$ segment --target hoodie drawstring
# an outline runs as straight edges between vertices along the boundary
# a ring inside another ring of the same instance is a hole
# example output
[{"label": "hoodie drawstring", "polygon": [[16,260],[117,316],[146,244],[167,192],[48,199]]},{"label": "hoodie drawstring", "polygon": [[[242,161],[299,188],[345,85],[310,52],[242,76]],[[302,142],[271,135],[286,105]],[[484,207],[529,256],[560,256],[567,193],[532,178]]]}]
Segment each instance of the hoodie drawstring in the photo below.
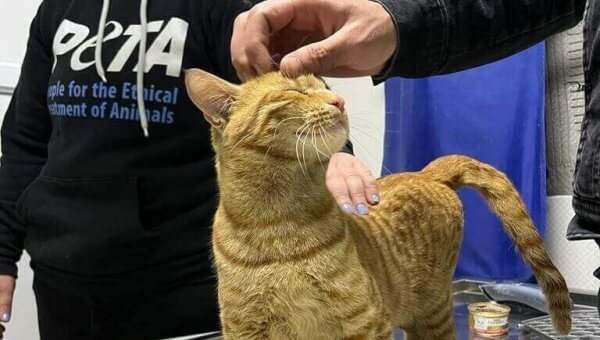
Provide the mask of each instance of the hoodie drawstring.
[{"label": "hoodie drawstring", "polygon": [[[141,34],[139,47],[137,71],[136,73],[137,99],[141,127],[145,137],[149,137],[148,124],[148,119],[145,108],[144,95],[144,78],[146,63],[147,31],[148,31],[147,14],[148,0],[140,0],[140,16]],[[99,21],[98,32],[95,50],[95,64],[97,73],[103,82],[107,82],[102,61],[102,47],[105,34],[105,28],[110,4],[110,0],[103,0],[102,12]]]},{"label": "hoodie drawstring", "polygon": [[141,0],[140,7],[141,36],[139,50],[137,76],[137,96],[138,106],[140,113],[140,123],[145,137],[149,137],[148,126],[148,119],[146,113],[143,93],[144,85],[144,77],[146,65],[147,29],[148,31],[147,12],[148,0]]},{"label": "hoodie drawstring", "polygon": [[102,61],[102,43],[104,39],[105,29],[109,6],[110,6],[110,0],[104,0],[103,3],[100,19],[98,27],[98,32],[95,50],[95,65],[97,73],[102,80],[105,84],[107,81]]}]

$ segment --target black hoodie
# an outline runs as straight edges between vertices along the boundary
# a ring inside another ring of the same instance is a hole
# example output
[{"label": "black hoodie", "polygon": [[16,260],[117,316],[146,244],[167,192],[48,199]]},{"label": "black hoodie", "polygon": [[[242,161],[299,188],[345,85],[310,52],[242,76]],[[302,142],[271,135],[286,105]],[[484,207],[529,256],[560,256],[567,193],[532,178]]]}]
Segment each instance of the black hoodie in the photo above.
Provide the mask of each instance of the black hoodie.
[{"label": "black hoodie", "polygon": [[184,87],[183,72],[186,68],[198,67],[235,82],[235,72],[231,64],[229,48],[234,18],[252,4],[239,0],[184,0],[150,1],[147,8],[148,24],[144,101],[149,122],[149,138],[145,138],[140,127],[136,96],[136,69],[140,38],[140,1],[112,0],[109,7],[102,46],[101,63],[106,71],[107,83],[103,82],[95,65],[95,46],[103,0],[44,0],[33,22],[20,80],[2,126],[2,154],[0,173],[0,274],[16,275],[16,264],[24,245],[36,264],[80,274],[95,275],[120,273],[168,263],[193,262],[210,272],[209,236],[217,195],[208,124],[188,98]]}]

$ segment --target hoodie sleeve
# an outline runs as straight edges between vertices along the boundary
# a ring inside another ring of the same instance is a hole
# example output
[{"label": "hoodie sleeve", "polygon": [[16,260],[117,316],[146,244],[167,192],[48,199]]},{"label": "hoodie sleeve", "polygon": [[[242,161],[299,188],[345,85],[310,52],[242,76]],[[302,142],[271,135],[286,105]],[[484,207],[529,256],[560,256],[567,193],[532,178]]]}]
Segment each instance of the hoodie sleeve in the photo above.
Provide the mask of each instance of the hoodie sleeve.
[{"label": "hoodie sleeve", "polygon": [[498,60],[525,49],[553,34],[577,24],[582,19],[586,0],[396,0],[375,0],[382,4],[391,15],[396,26],[398,41],[398,48],[387,69],[379,76],[375,77],[376,82],[392,76],[414,77],[422,77],[459,71]]},{"label": "hoodie sleeve", "polygon": [[21,71],[20,79],[5,116],[1,131],[2,156],[0,160],[0,274],[16,276],[17,272],[16,264],[22,253],[25,230],[16,213],[16,203],[24,190],[39,174],[46,161],[47,155],[47,145],[51,131],[50,117],[47,108],[46,95],[53,62],[50,43],[42,37],[42,15],[44,4],[42,4],[30,27],[30,35],[27,45],[27,50]]}]

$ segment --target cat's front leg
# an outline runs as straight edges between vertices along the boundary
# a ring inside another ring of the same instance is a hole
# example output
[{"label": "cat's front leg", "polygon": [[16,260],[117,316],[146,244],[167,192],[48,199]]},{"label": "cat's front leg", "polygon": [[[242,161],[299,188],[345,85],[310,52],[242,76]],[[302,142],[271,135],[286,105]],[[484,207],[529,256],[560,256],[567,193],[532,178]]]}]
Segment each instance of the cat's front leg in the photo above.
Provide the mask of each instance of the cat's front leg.
[{"label": "cat's front leg", "polygon": [[[348,321],[344,321],[344,340],[389,340],[393,339],[393,328],[387,314],[378,312],[376,309],[372,309],[373,317],[369,318],[365,318],[357,324],[352,323]],[[381,315],[378,317],[374,316],[376,315]]]},{"label": "cat's front leg", "polygon": [[254,317],[250,315],[244,320],[229,317],[223,312],[221,316],[222,331],[224,340],[259,340],[269,339],[267,325]]},{"label": "cat's front leg", "polygon": [[[389,315],[385,308],[381,295],[375,282],[369,275],[360,273],[353,279],[348,281],[344,284],[330,286],[327,292],[330,302],[335,310],[339,321],[342,324],[344,340],[389,340],[393,339],[393,329]],[[351,282],[355,284],[346,284]]]},{"label": "cat's front leg", "polygon": [[264,307],[264,303],[257,299],[252,302],[243,298],[236,294],[223,294],[223,285],[219,285],[219,299],[221,326],[224,340],[262,340],[269,339],[269,316],[263,310],[261,303]]}]

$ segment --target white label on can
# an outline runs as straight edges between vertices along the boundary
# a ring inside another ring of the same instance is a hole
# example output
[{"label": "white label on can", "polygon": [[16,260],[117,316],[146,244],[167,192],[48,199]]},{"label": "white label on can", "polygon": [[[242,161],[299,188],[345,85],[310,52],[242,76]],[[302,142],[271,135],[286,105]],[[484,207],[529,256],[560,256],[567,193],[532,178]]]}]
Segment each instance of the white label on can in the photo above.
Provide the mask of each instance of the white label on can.
[{"label": "white label on can", "polygon": [[502,330],[507,327],[508,321],[508,317],[504,317],[488,318],[481,316],[475,316],[474,319],[473,326],[476,330],[484,332],[497,332]]},{"label": "white label on can", "polygon": [[488,329],[488,319],[484,317],[476,316],[474,318],[474,328],[477,330],[487,331]]}]

